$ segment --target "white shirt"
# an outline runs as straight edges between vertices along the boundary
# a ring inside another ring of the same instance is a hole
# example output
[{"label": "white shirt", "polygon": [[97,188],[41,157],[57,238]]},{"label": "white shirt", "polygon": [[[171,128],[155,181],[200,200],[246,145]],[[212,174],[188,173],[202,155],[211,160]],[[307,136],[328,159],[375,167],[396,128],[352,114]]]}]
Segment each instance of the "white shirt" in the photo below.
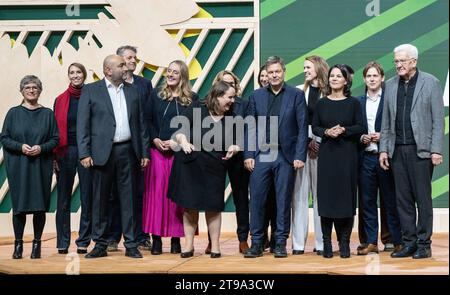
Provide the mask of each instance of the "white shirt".
[{"label": "white shirt", "polygon": [[[368,93],[367,92],[366,99],[366,112],[367,116],[368,134],[374,133],[375,131],[375,125],[376,117],[380,102],[381,98],[382,90],[380,89],[378,93],[373,97],[370,97]],[[371,142],[366,148],[365,150],[368,151],[378,151],[378,147],[376,143]]]},{"label": "white shirt", "polygon": [[113,107],[114,115],[116,123],[116,127],[113,141],[115,143],[127,141],[131,139],[131,134],[127,110],[126,100],[123,89],[124,85],[123,83],[116,88],[106,77],[105,80],[107,88],[111,101]]}]

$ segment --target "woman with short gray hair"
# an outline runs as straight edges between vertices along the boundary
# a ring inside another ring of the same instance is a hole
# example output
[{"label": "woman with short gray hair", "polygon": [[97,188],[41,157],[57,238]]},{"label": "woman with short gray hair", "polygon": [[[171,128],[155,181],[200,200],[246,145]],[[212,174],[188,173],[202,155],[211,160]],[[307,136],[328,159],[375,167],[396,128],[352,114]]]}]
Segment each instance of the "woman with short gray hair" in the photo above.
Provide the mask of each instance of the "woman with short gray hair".
[{"label": "woman with short gray hair", "polygon": [[33,214],[34,237],[32,248],[31,259],[41,258],[41,238],[45,223],[45,213],[49,210],[53,169],[52,164],[52,151],[58,144],[58,130],[53,112],[39,104],[38,100],[42,90],[42,83],[37,76],[27,75],[20,81],[20,91],[23,97],[22,103],[18,106],[11,108],[8,112],[5,119],[0,137],[0,141],[4,149],[6,171],[9,185],[9,191],[11,196],[13,212],[13,223],[15,239],[13,259],[22,259],[23,245],[23,237],[26,220],[26,214]]}]

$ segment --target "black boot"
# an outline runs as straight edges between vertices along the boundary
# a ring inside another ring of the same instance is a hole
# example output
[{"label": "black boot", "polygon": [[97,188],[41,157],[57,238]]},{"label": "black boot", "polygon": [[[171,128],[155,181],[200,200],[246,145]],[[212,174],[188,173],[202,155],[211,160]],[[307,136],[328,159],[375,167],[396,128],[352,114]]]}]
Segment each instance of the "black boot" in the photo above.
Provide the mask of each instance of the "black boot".
[{"label": "black boot", "polygon": [[162,242],[161,237],[156,235],[152,235],[153,242],[151,250],[151,254],[154,255],[158,255],[162,254]]},{"label": "black boot", "polygon": [[339,244],[340,257],[343,258],[349,258],[350,256],[350,250],[349,241],[348,241],[345,239],[343,239]]},{"label": "black boot", "polygon": [[324,248],[322,254],[323,258],[331,258],[333,257],[333,253],[331,240],[332,228],[333,223],[332,219],[321,217],[322,236],[323,240]]},{"label": "black boot", "polygon": [[33,240],[32,244],[32,248],[31,259],[37,259],[41,258],[41,240]]},{"label": "black boot", "polygon": [[353,223],[353,219],[351,218],[347,218],[343,219],[339,219],[336,223],[337,227],[337,232],[341,233],[340,234],[339,246],[340,256],[342,258],[350,258],[350,240],[352,227]]},{"label": "black boot", "polygon": [[323,257],[326,258],[332,258],[333,256],[332,244],[331,241],[325,241],[324,239],[324,248],[322,254]]},{"label": "black boot", "polygon": [[23,240],[15,240],[14,245],[14,252],[12,258],[15,259],[20,259],[22,258],[23,248]]},{"label": "black boot", "polygon": [[173,254],[177,254],[181,253],[180,237],[172,237],[171,240],[171,246],[170,253]]}]

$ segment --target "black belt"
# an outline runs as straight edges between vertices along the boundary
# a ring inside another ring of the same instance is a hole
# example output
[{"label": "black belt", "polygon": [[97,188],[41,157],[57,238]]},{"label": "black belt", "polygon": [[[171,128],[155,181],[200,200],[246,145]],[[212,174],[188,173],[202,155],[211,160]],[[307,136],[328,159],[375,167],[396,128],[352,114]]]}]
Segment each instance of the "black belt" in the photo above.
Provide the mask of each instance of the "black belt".
[{"label": "black belt", "polygon": [[373,155],[379,155],[379,152],[374,150],[372,151],[365,151],[366,154]]},{"label": "black belt", "polygon": [[126,140],[128,141],[117,142],[113,142],[113,145],[118,145],[127,144],[131,143],[131,140]]}]

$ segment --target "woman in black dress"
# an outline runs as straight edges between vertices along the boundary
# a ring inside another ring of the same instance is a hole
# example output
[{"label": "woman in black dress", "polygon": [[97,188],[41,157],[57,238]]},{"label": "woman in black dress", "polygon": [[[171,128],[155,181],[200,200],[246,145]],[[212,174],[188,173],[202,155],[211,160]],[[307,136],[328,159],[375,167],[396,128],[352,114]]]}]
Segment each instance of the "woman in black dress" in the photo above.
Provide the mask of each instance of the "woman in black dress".
[{"label": "woman in black dress", "polygon": [[[250,173],[245,169],[242,152],[240,152],[227,162],[227,171],[231,188],[236,212],[237,228],[237,234],[239,242],[239,252],[245,254],[249,248],[247,241],[249,232],[249,192],[248,194],[249,179]],[[238,77],[233,72],[226,70],[221,70],[216,76],[213,82],[213,86],[216,82],[222,81],[227,83],[234,87],[236,95],[233,107],[233,115],[245,118],[245,113],[249,102],[244,100],[240,96],[241,92],[240,81]],[[211,254],[211,241],[208,234],[209,242],[204,254]]]},{"label": "woman in black dress", "polygon": [[321,218],[321,224],[324,244],[323,257],[328,258],[333,257],[331,238],[333,223],[337,234],[340,238],[339,242],[340,256],[346,258],[350,257],[350,239],[356,207],[357,194],[358,152],[358,140],[364,132],[362,114],[359,101],[351,96],[350,89],[350,76],[343,65],[333,65],[328,74],[328,95],[317,102],[313,122],[313,133],[322,138],[318,159],[318,176],[317,191],[318,211]]},{"label": "woman in black dress", "polygon": [[85,254],[90,243],[91,239],[91,213],[92,191],[92,182],[90,170],[82,166],[79,160],[76,136],[76,128],[78,104],[87,74],[85,67],[82,64],[74,63],[68,66],[68,76],[70,83],[67,89],[55,99],[54,110],[59,131],[60,139],[58,146],[54,151],[55,157],[54,164],[54,168],[57,178],[57,210],[56,214],[57,248],[59,254],[67,254],[71,238],[71,224],[70,219],[72,190],[76,173],[78,173],[81,208],[81,214],[79,228],[79,236],[76,242],[78,254]]},{"label": "woman in black dress", "polygon": [[[233,142],[233,128],[227,129],[225,125],[226,118],[232,116],[231,110],[235,99],[235,89],[230,84],[223,82],[216,82],[206,98],[205,104],[200,107],[190,109],[185,113],[190,126],[184,126],[175,137],[182,151],[176,153],[170,177],[168,196],[184,209],[183,221],[185,236],[185,251],[180,254],[182,258],[192,257],[194,253],[194,248],[193,244],[198,222],[199,210],[205,211],[206,220],[211,241],[211,258],[217,258],[221,257],[219,242],[221,223],[221,213],[224,209],[224,197],[226,173],[226,161],[233,157],[240,149]],[[226,146],[231,138],[231,144]]]},{"label": "woman in black dress", "polygon": [[58,144],[58,130],[53,111],[38,104],[38,99],[42,91],[42,84],[38,77],[29,75],[23,78],[20,83],[20,90],[23,96],[22,104],[12,108],[7,113],[0,138],[4,150],[6,170],[12,203],[13,215],[13,223],[15,239],[13,259],[22,259],[23,247],[23,237],[26,220],[26,214],[33,214],[34,237],[32,248],[31,259],[41,258],[41,238],[46,220],[45,215],[49,208],[50,202],[52,176],[53,172],[52,161],[52,151]]}]

